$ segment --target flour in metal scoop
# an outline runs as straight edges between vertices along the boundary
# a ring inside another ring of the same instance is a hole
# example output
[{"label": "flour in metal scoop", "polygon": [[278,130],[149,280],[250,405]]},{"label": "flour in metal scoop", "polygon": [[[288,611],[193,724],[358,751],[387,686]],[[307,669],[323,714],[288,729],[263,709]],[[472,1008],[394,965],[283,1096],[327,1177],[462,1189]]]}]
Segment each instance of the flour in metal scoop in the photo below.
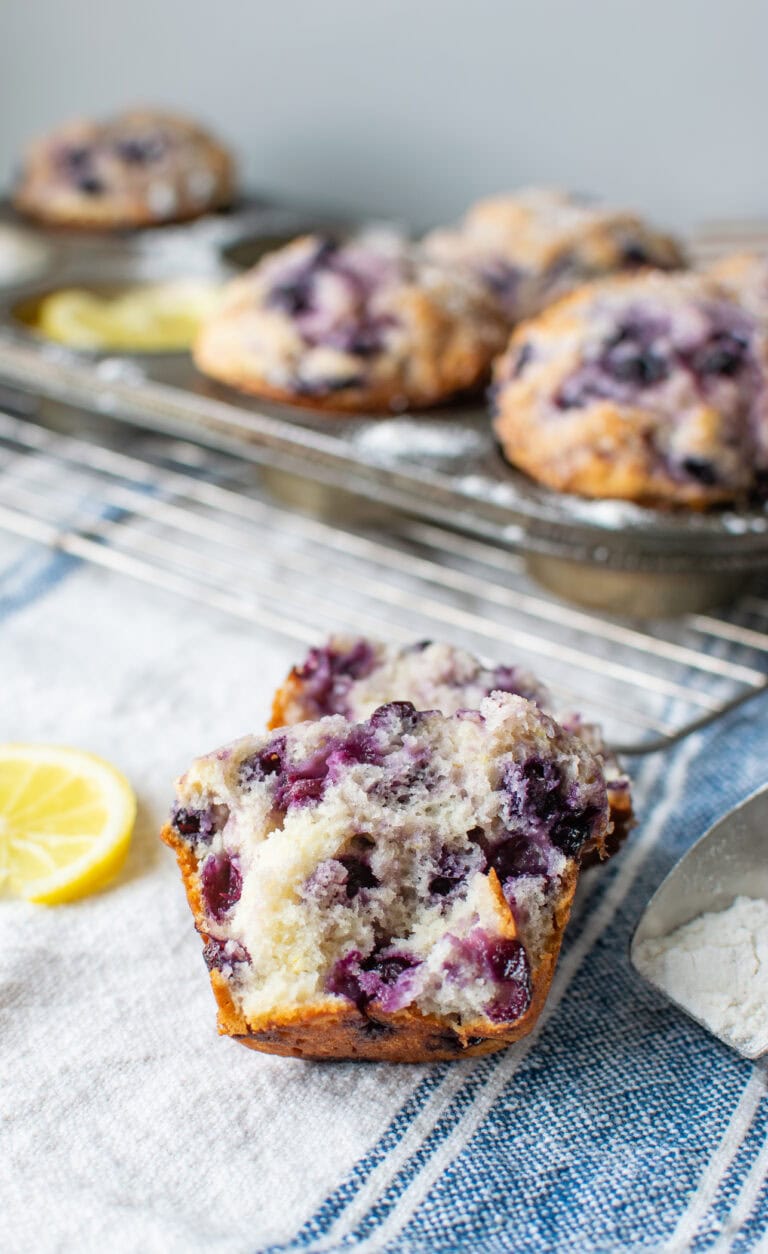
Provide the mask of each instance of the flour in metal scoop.
[{"label": "flour in metal scoop", "polygon": [[662,938],[645,940],[638,945],[634,957],[638,970],[714,1033],[734,1045],[749,1057],[757,1057],[768,1048],[768,901],[740,896],[725,911],[704,913]]}]

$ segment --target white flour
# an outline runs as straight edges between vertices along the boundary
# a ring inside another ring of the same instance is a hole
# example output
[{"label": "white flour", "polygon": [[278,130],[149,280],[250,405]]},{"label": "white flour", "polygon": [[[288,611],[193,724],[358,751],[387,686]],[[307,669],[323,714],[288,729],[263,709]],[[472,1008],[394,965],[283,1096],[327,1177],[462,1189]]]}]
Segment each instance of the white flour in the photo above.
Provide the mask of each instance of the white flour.
[{"label": "white flour", "polygon": [[741,896],[727,909],[717,913],[704,913],[665,937],[641,942],[633,957],[639,971],[714,1032],[730,1040],[751,1057],[757,1056],[768,1047],[768,902]]}]

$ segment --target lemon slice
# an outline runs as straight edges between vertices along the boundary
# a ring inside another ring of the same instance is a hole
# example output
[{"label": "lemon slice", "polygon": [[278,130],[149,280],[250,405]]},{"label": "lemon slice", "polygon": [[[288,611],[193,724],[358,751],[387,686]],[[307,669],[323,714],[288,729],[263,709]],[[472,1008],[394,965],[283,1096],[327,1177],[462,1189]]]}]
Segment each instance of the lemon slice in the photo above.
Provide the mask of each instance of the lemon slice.
[{"label": "lemon slice", "polygon": [[201,324],[218,306],[220,299],[220,285],[211,281],[187,279],[138,286],[113,296],[106,296],[78,289],[63,289],[48,296],[40,303],[36,322],[37,330],[50,339],[74,348],[148,352],[179,351],[190,347]]},{"label": "lemon slice", "polygon": [[99,888],[117,873],[125,858],[136,816],[136,797],[123,774],[102,759],[83,751],[53,746],[22,744],[0,744],[0,885],[33,902],[52,904],[73,900]]}]

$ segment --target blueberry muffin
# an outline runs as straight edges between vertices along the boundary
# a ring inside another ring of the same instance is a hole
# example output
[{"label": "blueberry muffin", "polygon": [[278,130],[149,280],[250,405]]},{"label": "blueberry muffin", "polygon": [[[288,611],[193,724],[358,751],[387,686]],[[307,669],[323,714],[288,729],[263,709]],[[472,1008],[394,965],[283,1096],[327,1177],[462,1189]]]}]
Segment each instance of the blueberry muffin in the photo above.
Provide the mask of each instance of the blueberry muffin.
[{"label": "blueberry muffin", "polygon": [[481,701],[479,710],[454,714],[420,713],[405,701],[385,705],[359,724],[337,715],[243,740],[197,760],[178,783],[176,802],[163,838],[175,849],[218,1002],[220,1031],[257,1050],[313,1058],[355,1058],[426,1061],[492,1052],[532,1031],[547,996],[585,851],[602,845],[608,825],[606,786],[599,764],[583,744],[524,698],[500,693]]},{"label": "blueberry muffin", "polygon": [[[270,727],[275,728],[338,713],[353,721],[365,719],[380,705],[395,700],[409,701],[419,710],[438,710],[448,716],[461,710],[478,709],[483,698],[499,691],[521,695],[552,715],[553,700],[547,689],[529,672],[519,666],[501,665],[488,667],[466,651],[444,643],[425,641],[399,648],[363,637],[332,636],[324,646],[310,649],[301,665],[294,667],[274,698]],[[623,842],[634,824],[630,782],[616,758],[605,745],[600,727],[586,722],[575,712],[553,714],[564,728],[581,738],[599,761],[606,779],[612,829],[605,847],[611,853]]]},{"label": "blueberry muffin", "polygon": [[611,209],[555,189],[527,188],[516,193],[489,198],[473,205],[457,228],[435,230],[425,240],[425,250],[438,261],[470,268],[483,283],[509,325],[533,314],[581,284],[610,274],[645,267],[675,269],[684,263],[683,251],[674,239],[655,230],[633,213]]},{"label": "blueberry muffin", "polygon": [[393,411],[433,405],[485,381],[492,359],[504,345],[504,328],[479,285],[470,277],[457,277],[427,261],[398,235],[383,231],[369,233],[342,244],[317,236],[303,237],[264,258],[251,272],[233,281],[221,312],[204,326],[195,347],[195,360],[201,372],[249,393],[330,411]]},{"label": "blueberry muffin", "polygon": [[757,253],[740,253],[726,256],[710,266],[706,272],[710,277],[722,285],[734,299],[738,301],[751,313],[762,322],[768,324],[768,256]]},{"label": "blueberry muffin", "polygon": [[18,211],[48,224],[91,229],[139,228],[195,218],[231,202],[234,188],[234,166],[230,154],[202,128],[183,117],[147,110],[133,110],[103,122],[83,120],[66,124],[30,146],[12,199]]},{"label": "blueberry muffin", "polygon": [[750,313],[704,276],[645,273],[586,286],[515,330],[505,355],[496,363],[494,388],[495,430],[507,460],[549,488],[586,496],[623,499],[649,506],[703,508],[747,500],[761,493],[768,464],[768,352],[765,330]]}]

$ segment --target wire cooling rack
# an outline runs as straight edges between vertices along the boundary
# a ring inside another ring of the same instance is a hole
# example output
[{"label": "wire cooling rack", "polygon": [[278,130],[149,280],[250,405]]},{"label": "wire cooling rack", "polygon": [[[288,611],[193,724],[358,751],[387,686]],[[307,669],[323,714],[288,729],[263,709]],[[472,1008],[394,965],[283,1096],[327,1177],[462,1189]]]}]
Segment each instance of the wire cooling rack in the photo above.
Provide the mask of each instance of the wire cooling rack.
[{"label": "wire cooling rack", "polygon": [[439,525],[381,510],[372,503],[333,495],[334,523],[296,509],[318,488],[194,444],[105,422],[95,415],[63,405],[50,407],[52,420],[32,404],[36,418],[0,410],[0,527],[252,623],[254,629],[296,641],[297,655],[332,631],[361,632],[399,641],[427,638],[449,639],[491,660],[527,665],[549,684],[560,710],[577,709],[602,723],[610,744],[628,754],[659,750],[768,686],[768,585],[756,589],[724,613],[690,615],[672,620],[638,624],[600,616],[565,604],[530,582],[521,555]]}]

